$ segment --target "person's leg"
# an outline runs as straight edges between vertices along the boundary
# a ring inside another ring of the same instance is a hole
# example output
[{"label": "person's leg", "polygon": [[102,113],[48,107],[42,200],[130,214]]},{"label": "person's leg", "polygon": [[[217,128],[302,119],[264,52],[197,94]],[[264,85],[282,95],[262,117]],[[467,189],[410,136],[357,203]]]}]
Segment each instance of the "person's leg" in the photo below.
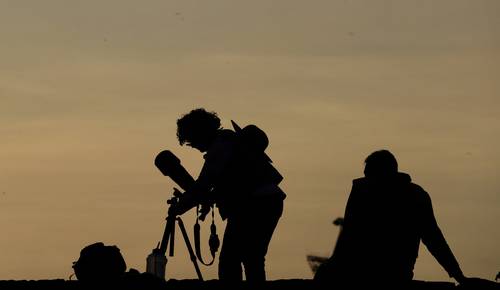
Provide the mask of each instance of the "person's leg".
[{"label": "person's leg", "polygon": [[241,226],[238,221],[230,218],[228,218],[226,228],[224,234],[222,246],[219,257],[219,262],[218,271],[219,280],[230,282],[242,281],[241,250],[240,234],[239,234]]},{"label": "person's leg", "polygon": [[272,236],[283,210],[283,202],[280,198],[279,200],[274,200],[256,206],[255,214],[247,219],[245,224],[246,230],[243,256],[242,256],[245,269],[246,280],[253,282],[262,282],[266,280],[265,265],[265,259]]}]

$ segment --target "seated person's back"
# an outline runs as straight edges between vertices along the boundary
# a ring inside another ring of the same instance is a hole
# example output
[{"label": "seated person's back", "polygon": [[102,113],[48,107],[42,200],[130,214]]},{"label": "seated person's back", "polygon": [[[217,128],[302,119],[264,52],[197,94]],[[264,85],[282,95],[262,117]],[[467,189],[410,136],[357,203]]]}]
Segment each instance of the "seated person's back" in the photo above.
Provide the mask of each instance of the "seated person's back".
[{"label": "seated person's back", "polygon": [[365,177],[354,180],[353,185],[346,208],[343,228],[332,256],[325,266],[321,268],[315,278],[342,281],[408,281],[412,279],[414,265],[418,254],[419,244],[421,239],[442,266],[447,270],[451,277],[463,277],[460,267],[447,244],[435,220],[429,195],[419,186],[411,182],[410,175],[397,172],[397,161],[389,151],[384,150],[375,152],[366,159]]}]

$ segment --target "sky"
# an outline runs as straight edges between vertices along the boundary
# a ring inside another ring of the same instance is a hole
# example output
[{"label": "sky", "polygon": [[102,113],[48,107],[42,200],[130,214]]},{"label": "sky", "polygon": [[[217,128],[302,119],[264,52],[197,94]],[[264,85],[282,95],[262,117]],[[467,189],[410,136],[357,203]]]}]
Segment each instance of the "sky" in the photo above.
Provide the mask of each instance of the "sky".
[{"label": "sky", "polygon": [[[331,220],[342,215],[353,179],[362,176],[364,158],[374,150],[387,149],[396,155],[401,171],[411,174],[413,180],[429,192],[440,227],[466,275],[492,279],[500,269],[500,208],[500,133],[500,2],[493,0],[355,0],[301,1],[292,0],[240,1],[218,0],[205,1],[57,0],[0,0],[0,258],[0,279],[67,279],[72,273],[71,266],[84,246],[99,241],[119,247],[129,267],[145,272],[145,259],[161,238],[168,200],[175,184],[156,170],[152,162],[158,152],[170,148],[195,177],[203,162],[201,153],[178,145],[175,134],[177,118],[198,106],[218,113],[227,129],[233,119],[241,125],[256,124],[267,133],[271,143],[267,151],[285,178],[281,186],[287,193],[284,213],[272,240],[267,258],[268,279],[312,278],[305,256],[311,254],[330,256],[338,233]],[[178,240],[175,255],[167,263],[167,278],[185,279],[197,277],[182,242]],[[446,273],[422,245],[415,270],[415,279],[449,281]],[[215,266],[201,269],[208,280],[218,277]],[[183,216],[189,230],[194,221],[193,211]],[[218,219],[220,235],[225,224]]]}]

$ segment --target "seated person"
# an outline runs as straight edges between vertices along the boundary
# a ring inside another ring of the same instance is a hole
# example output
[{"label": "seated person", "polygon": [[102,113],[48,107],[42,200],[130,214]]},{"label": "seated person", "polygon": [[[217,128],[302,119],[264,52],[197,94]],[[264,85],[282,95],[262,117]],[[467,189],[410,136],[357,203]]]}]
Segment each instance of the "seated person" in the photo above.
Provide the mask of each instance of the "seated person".
[{"label": "seated person", "polygon": [[344,225],[331,258],[318,269],[315,279],[321,282],[331,282],[343,284],[369,284],[378,283],[389,284],[393,283],[397,284],[406,283],[412,280],[414,268],[421,240],[427,248],[449,275],[461,284],[467,279],[462,272],[436,221],[429,195],[418,184],[412,183],[409,175],[398,171],[398,165],[394,156],[388,150],[380,150],[373,153],[366,158],[364,172],[365,178],[354,179],[351,193],[346,206]]}]

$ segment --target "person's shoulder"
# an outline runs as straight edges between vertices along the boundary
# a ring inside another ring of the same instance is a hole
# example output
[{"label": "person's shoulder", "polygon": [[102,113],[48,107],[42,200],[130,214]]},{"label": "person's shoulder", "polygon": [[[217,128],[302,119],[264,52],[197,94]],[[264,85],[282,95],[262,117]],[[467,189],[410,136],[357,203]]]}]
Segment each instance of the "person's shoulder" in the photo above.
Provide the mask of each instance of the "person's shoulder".
[{"label": "person's shoulder", "polygon": [[209,156],[218,155],[222,153],[225,154],[224,152],[229,151],[234,147],[235,139],[235,132],[227,129],[219,129],[216,136],[212,143],[209,147],[204,157],[206,161]]},{"label": "person's shoulder", "polygon": [[222,129],[218,130],[217,134],[217,138],[230,138],[235,136],[236,134],[236,132],[232,130],[223,128],[225,129]]},{"label": "person's shoulder", "polygon": [[366,179],[367,181],[366,177],[358,177],[360,178],[356,178],[352,180],[353,185],[358,185],[366,183]]},{"label": "person's shoulder", "polygon": [[426,192],[423,187],[418,184],[417,184],[413,182],[411,182],[410,185],[412,188],[413,189],[416,191],[421,192]]},{"label": "person's shoulder", "polygon": [[427,192],[423,187],[418,184],[414,182],[410,182],[408,186],[412,189],[411,190],[418,199],[429,200],[430,198],[429,194]]},{"label": "person's shoulder", "polygon": [[425,191],[423,187],[417,184],[412,182],[411,184],[410,182],[410,186],[412,190],[417,196],[422,197],[428,197],[428,193]]},{"label": "person's shoulder", "polygon": [[234,131],[227,129],[222,129],[218,130],[215,140],[215,143],[229,143],[234,141],[236,137],[236,133]]}]

